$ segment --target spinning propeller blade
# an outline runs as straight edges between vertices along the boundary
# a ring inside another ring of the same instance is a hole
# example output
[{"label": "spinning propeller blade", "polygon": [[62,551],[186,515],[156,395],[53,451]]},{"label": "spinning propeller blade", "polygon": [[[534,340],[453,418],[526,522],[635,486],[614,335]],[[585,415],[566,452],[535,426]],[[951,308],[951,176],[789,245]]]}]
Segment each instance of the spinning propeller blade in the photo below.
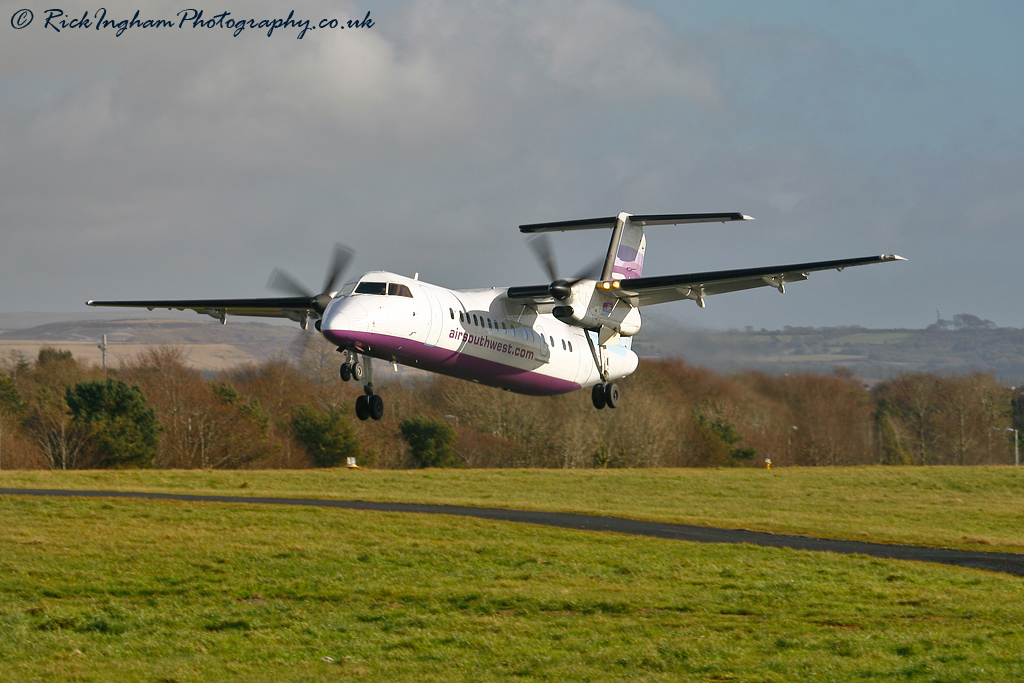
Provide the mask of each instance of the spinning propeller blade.
[{"label": "spinning propeller blade", "polygon": [[540,233],[532,236],[527,242],[551,280],[548,290],[552,297],[561,301],[566,300],[571,294],[572,286],[584,279],[595,279],[599,276],[605,260],[603,256],[576,274],[572,278],[564,279],[559,277],[553,249],[546,233]]},{"label": "spinning propeller blade", "polygon": [[313,297],[312,293],[281,268],[275,268],[267,282],[267,288],[298,296]]},{"label": "spinning propeller blade", "polygon": [[267,287],[298,296],[308,297],[313,300],[313,307],[321,314],[331,299],[331,295],[347,268],[355,252],[350,248],[341,244],[335,244],[331,264],[326,275],[322,291],[315,295],[280,267],[275,269],[268,280]]},{"label": "spinning propeller blade", "polygon": [[321,293],[329,293],[336,290],[336,285],[341,279],[355,253],[353,249],[337,242],[334,247],[332,262],[325,279]]},{"label": "spinning propeller blade", "polygon": [[597,259],[573,276],[571,280],[572,283],[585,279],[597,280],[600,276],[606,259],[603,255],[597,258]]},{"label": "spinning propeller blade", "polygon": [[548,276],[551,281],[558,280],[557,268],[552,247],[547,234],[541,233],[531,237],[527,241],[528,246],[532,249]]}]

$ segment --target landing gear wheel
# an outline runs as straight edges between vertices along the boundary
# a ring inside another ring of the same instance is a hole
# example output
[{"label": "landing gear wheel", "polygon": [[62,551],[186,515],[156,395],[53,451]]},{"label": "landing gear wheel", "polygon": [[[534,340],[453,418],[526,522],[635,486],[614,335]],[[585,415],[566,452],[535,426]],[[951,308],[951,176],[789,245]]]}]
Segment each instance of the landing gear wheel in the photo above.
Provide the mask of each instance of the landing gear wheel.
[{"label": "landing gear wheel", "polygon": [[368,408],[370,417],[374,420],[379,420],[382,418],[384,411],[384,405],[381,396],[376,394],[365,397],[368,399]]},{"label": "landing gear wheel", "polygon": [[599,410],[604,408],[607,402],[605,390],[605,385],[601,384],[596,384],[592,390],[592,401],[595,408]]},{"label": "landing gear wheel", "polygon": [[357,381],[362,379],[364,375],[364,370],[362,364],[358,362],[354,362],[352,368],[352,375]]},{"label": "landing gear wheel", "polygon": [[619,404],[620,396],[617,384],[613,383],[604,384],[604,394],[605,404],[610,408],[616,408]]},{"label": "landing gear wheel", "polygon": [[358,396],[355,403],[355,410],[357,418],[362,421],[369,419],[370,415],[369,397],[366,394]]},{"label": "landing gear wheel", "polygon": [[341,380],[347,382],[352,378],[352,366],[348,363],[343,363],[340,368],[340,376]]}]

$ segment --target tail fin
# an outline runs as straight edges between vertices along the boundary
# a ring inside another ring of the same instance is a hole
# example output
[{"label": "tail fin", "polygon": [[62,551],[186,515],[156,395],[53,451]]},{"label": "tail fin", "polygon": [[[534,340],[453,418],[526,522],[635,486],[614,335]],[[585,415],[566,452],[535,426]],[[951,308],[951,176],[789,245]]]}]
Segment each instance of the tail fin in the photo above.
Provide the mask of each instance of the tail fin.
[{"label": "tail fin", "polygon": [[646,241],[642,222],[634,221],[629,213],[622,212],[616,218],[601,280],[608,280],[641,277],[642,272]]},{"label": "tail fin", "polygon": [[[617,217],[610,242],[601,280],[617,280],[640,277],[642,273],[646,242],[642,222],[632,220],[632,215],[622,211]],[[623,337],[616,335],[605,343],[631,349],[633,337]]]}]

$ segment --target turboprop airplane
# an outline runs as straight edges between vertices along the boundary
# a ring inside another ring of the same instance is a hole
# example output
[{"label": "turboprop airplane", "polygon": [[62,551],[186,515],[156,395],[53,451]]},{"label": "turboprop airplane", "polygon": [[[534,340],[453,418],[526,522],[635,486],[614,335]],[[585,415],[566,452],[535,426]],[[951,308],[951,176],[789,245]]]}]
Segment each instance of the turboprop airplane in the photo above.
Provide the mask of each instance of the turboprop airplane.
[{"label": "turboprop airplane", "polygon": [[[334,290],[354,252],[338,245],[321,293],[312,294],[279,269],[271,278],[270,285],[294,293],[290,297],[185,300],[87,301],[90,306],[191,310],[225,321],[229,315],[289,318],[306,328],[309,321],[341,354],[340,379],[361,381],[363,390],[354,407],[359,420],[380,420],[384,412],[383,398],[375,392],[372,359],[406,365],[524,394],[553,395],[590,387],[593,405],[598,409],[618,407],[621,398],[616,382],[636,370],[639,358],[631,348],[632,337],[641,329],[640,307],[688,298],[702,308],[708,296],[769,285],[784,294],[786,284],[807,279],[811,272],[901,260],[901,256],[887,255],[744,269],[642,277],[646,244],[645,227],[662,225],[753,220],[742,213],[635,215],[623,212],[613,217],[522,225],[519,231],[536,236],[531,243],[549,273],[550,284],[453,290],[386,271],[367,272]],[[610,228],[610,245],[597,270],[567,278],[559,278],[545,232]]]}]

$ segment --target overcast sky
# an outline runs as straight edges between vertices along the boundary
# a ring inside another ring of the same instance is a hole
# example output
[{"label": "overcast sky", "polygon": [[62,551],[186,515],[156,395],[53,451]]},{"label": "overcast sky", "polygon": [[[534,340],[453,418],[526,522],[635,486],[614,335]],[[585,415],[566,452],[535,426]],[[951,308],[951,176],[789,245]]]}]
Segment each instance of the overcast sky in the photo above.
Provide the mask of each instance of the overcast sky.
[{"label": "overcast sky", "polygon": [[[333,242],[357,249],[353,271],[388,269],[450,287],[538,284],[546,279],[518,233],[518,224],[634,213],[741,211],[757,218],[753,223],[650,227],[645,276],[898,252],[911,261],[816,274],[781,295],[769,288],[709,298],[703,311],[690,302],[663,305],[658,312],[688,325],[721,328],[856,324],[872,327],[921,327],[963,311],[1012,327],[1024,327],[1020,268],[1024,260],[1024,40],[1024,5],[1018,2],[649,0],[293,2],[112,2],[63,6],[65,21],[106,7],[108,19],[170,19],[174,29],[45,28],[46,12],[60,1],[2,0],[0,9],[0,311],[83,311],[88,298],[241,297],[267,295],[266,278],[277,265],[319,290]],[[280,18],[362,20],[369,10],[373,27],[340,30],[258,29],[176,27],[188,8],[255,20]],[[560,266],[567,275],[605,250],[608,234],[595,232],[555,237]],[[35,15],[28,27],[14,29],[23,8]]]}]

